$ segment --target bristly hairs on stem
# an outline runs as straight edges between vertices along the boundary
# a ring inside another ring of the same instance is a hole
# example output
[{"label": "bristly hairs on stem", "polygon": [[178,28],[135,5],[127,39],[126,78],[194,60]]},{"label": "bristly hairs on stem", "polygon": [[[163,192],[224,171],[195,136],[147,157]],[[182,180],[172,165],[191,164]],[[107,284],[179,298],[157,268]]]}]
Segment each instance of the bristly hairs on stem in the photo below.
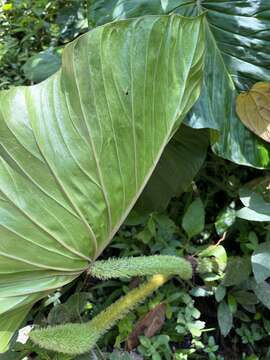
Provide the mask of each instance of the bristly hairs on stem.
[{"label": "bristly hairs on stem", "polygon": [[35,330],[30,333],[30,339],[36,344],[43,348],[57,352],[73,355],[83,354],[91,350],[96,344],[99,339],[119,320],[123,318],[126,314],[134,309],[138,304],[142,302],[150,295],[167,281],[170,277],[159,274],[159,275],[155,275],[146,282],[137,288],[134,289],[111,305],[95,317],[90,321],[83,324],[67,324],[43,329]]},{"label": "bristly hairs on stem", "polygon": [[132,257],[122,258],[114,258],[103,261],[103,260],[94,262],[89,270],[89,274],[94,277],[105,280],[105,279],[120,278],[129,278],[137,276],[146,276],[158,274],[169,275],[177,275],[184,280],[189,280],[192,276],[192,267],[190,262],[184,258],[180,257],[163,255],[155,255],[153,256]]}]

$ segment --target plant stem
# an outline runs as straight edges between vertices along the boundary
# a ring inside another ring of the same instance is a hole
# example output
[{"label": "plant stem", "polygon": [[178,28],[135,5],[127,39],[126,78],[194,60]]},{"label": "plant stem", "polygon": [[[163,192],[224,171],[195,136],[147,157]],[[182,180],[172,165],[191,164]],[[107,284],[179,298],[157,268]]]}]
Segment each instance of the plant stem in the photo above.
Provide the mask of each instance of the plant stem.
[{"label": "plant stem", "polygon": [[134,289],[111,305],[90,321],[83,324],[69,324],[53,327],[49,327],[45,329],[35,330],[30,333],[30,337],[33,342],[46,349],[67,354],[75,355],[84,353],[90,351],[96,344],[100,337],[106,333],[117,321],[121,319],[129,312],[161,286],[168,281],[169,276],[159,274],[152,277],[152,278],[137,288]]},{"label": "plant stem", "polygon": [[189,280],[192,276],[192,268],[190,262],[181,257],[162,255],[157,255],[151,256],[134,257],[114,259],[109,259],[105,261],[98,261],[94,262],[89,270],[89,274],[94,277],[101,279],[124,278],[128,278],[136,276],[142,276],[159,274],[168,275],[178,275],[184,280]]},{"label": "plant stem", "polygon": [[118,321],[161,286],[170,279],[170,275],[177,275],[186,280],[191,279],[193,272],[203,273],[209,270],[213,265],[213,259],[209,258],[205,258],[197,260],[193,259],[194,264],[190,261],[183,258],[172,256],[152,256],[146,257],[115,259],[104,261],[97,261],[90,269],[89,273],[100,278],[107,278],[151,274],[161,270],[164,274],[156,274],[147,281],[138,287],[134,289],[111,305],[95,317],[90,321],[83,324],[67,324],[54,327],[49,327],[45,329],[35,330],[30,333],[30,338],[33,342],[46,349],[67,354],[74,355],[82,354],[91,350],[102,336]]}]

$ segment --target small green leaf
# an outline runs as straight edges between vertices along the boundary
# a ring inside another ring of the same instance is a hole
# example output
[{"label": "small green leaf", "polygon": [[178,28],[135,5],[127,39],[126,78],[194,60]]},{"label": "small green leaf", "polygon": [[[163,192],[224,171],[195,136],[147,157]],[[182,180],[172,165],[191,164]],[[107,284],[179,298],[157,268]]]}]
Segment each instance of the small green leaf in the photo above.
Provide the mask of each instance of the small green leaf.
[{"label": "small green leaf", "polygon": [[215,293],[215,298],[217,302],[221,302],[224,298],[226,294],[226,288],[224,286],[220,285],[219,285],[216,290]]},{"label": "small green leaf", "polygon": [[260,244],[254,252],[251,258],[252,266],[254,275],[257,282],[258,283],[260,283],[267,279],[270,275],[270,242],[267,242]]},{"label": "small green leaf", "polygon": [[250,322],[251,319],[250,318],[246,313],[246,312],[238,310],[236,313],[235,315],[234,313],[234,317],[244,322]]},{"label": "small green leaf", "polygon": [[78,292],[69,297],[69,299],[63,304],[59,304],[53,307],[50,312],[48,316],[48,321],[49,325],[56,325],[71,322],[80,322],[81,318],[80,316],[86,308],[88,303],[91,298],[91,294],[86,292]]},{"label": "small green leaf", "polygon": [[248,279],[251,273],[251,267],[250,258],[248,257],[230,257],[226,270],[225,275],[225,277],[223,281],[223,285],[226,286],[230,286],[237,285]]},{"label": "small green leaf", "polygon": [[256,296],[252,293],[248,291],[244,290],[237,290],[239,291],[234,291],[233,294],[237,302],[242,305],[254,305],[258,303],[258,300]]},{"label": "small green leaf", "polygon": [[11,3],[7,3],[1,6],[1,7],[3,11],[11,11],[13,8],[13,4]]},{"label": "small green leaf", "polygon": [[236,313],[237,309],[237,303],[236,299],[232,294],[228,294],[228,305],[232,314]]},{"label": "small green leaf", "polygon": [[50,48],[46,50],[36,54],[29,58],[23,67],[23,71],[26,78],[36,83],[40,82],[44,80],[56,72],[60,68],[61,64],[61,54],[60,50]]},{"label": "small green leaf", "polygon": [[218,272],[222,272],[226,269],[227,263],[227,254],[225,248],[221,245],[210,245],[200,253],[199,254],[200,257],[214,257],[216,261],[217,264]]},{"label": "small green leaf", "polygon": [[213,295],[213,291],[210,290],[206,288],[199,286],[195,287],[193,287],[190,291],[189,293],[194,297],[208,297]]},{"label": "small green leaf", "polygon": [[200,337],[202,333],[202,331],[205,327],[205,322],[198,320],[194,322],[192,322],[187,324],[187,327],[193,337]]},{"label": "small green leaf", "polygon": [[232,226],[235,221],[236,217],[236,214],[235,209],[234,209],[229,206],[221,211],[221,212],[217,217],[215,224],[216,232],[217,230],[218,235],[222,235],[225,232]]},{"label": "small green leaf", "polygon": [[205,212],[203,204],[200,198],[197,198],[190,204],[186,211],[182,220],[182,226],[186,232],[189,238],[191,238],[196,235],[203,231],[205,224]]},{"label": "small green leaf", "polygon": [[156,233],[156,225],[152,215],[150,216],[144,229],[136,235],[136,239],[143,242],[145,244],[149,244],[150,241],[155,237]]},{"label": "small green leaf", "polygon": [[228,335],[233,326],[233,318],[232,314],[228,305],[225,301],[223,301],[219,304],[218,309],[218,321],[220,330],[222,335],[225,337]]}]

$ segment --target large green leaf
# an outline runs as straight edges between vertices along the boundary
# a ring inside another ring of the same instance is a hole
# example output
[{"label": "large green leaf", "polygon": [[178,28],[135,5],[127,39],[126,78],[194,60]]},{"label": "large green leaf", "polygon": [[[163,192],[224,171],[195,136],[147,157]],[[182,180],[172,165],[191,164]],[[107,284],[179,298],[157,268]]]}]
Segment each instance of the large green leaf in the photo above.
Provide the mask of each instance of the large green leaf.
[{"label": "large green leaf", "polygon": [[262,168],[270,168],[270,145],[260,139],[245,127],[238,118],[235,111],[235,99],[239,92],[247,89],[254,83],[258,81],[270,81],[269,38],[270,16],[270,5],[269,0],[230,0],[226,1],[220,0],[174,0],[170,1],[154,0],[97,0],[89,4],[89,20],[92,25],[100,24],[117,19],[139,16],[146,14],[164,14],[174,12],[186,15],[193,15],[206,11],[207,25],[206,38],[207,42],[206,61],[204,80],[201,97],[194,106],[185,123],[194,128],[211,128],[213,149],[217,154],[236,163]]},{"label": "large green leaf", "polygon": [[[88,268],[92,262],[108,244],[136,201],[152,173],[166,145],[197,98],[202,75],[204,44],[203,17],[188,19],[173,15],[169,16],[149,16],[138,19],[117,22],[97,28],[68,45],[63,52],[62,67],[56,74],[39,84],[29,87],[18,87],[0,93],[0,315],[0,351],[5,350],[7,341],[33,303],[51,290],[68,283]],[[8,320],[9,316],[15,321],[11,327]]]},{"label": "large green leaf", "polygon": [[183,124],[182,125],[167,145],[157,165],[142,194],[136,204],[136,210],[143,211],[163,211],[167,206],[171,198],[179,195],[187,190],[196,174],[197,174],[203,164],[206,157],[207,150],[209,143],[208,131],[204,129],[193,129]]},{"label": "large green leaf", "polygon": [[201,99],[196,105],[190,117],[189,124],[197,127],[209,127],[219,130],[219,137],[212,132],[213,150],[219,155],[240,164],[258,167],[270,167],[270,146],[245,127],[236,115],[235,106],[236,97],[240,91],[246,89],[256,81],[265,80],[270,80],[269,57],[268,58],[269,34],[264,30],[270,27],[270,5],[268,0],[222,1],[202,1],[203,9],[207,10],[208,27],[207,34],[207,55],[204,82],[204,88]]}]

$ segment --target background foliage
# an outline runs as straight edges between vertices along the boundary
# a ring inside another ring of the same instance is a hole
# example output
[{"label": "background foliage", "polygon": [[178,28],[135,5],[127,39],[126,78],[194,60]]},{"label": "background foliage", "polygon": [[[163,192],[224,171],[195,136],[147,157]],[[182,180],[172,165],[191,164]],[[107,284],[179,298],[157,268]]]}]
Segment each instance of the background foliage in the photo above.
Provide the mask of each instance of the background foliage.
[{"label": "background foliage", "polygon": [[[104,258],[156,254],[196,254],[203,248],[219,243],[225,247],[228,265],[224,277],[212,269],[202,278],[196,277],[187,285],[175,279],[159,290],[152,298],[129,315],[104,337],[95,351],[77,359],[126,359],[180,360],[189,359],[244,359],[248,360],[269,359],[270,323],[270,289],[268,284],[270,275],[269,247],[270,235],[268,204],[262,194],[254,190],[254,186],[244,186],[259,177],[266,176],[266,172],[236,165],[216,157],[210,151],[201,170],[185,193],[172,199],[166,211],[155,213],[147,213],[143,216],[133,212],[103,255]],[[2,2],[0,10],[0,87],[4,89],[14,85],[35,83],[45,79],[59,67],[61,50],[65,44],[87,30],[87,3],[82,1],[71,1],[16,0]],[[84,276],[36,305],[26,322],[47,325],[88,320],[138,283],[139,279],[100,282]],[[25,344],[15,343],[10,352],[0,356],[0,360],[21,359],[26,356],[30,359],[71,359],[65,356],[53,354],[39,349],[29,342]],[[135,333],[136,323],[150,312],[153,318],[143,331]],[[158,312],[160,304],[165,304],[164,312]],[[134,340],[138,345],[130,352]],[[90,26],[95,26],[94,22],[90,22]],[[255,280],[260,280],[258,285]]]}]

